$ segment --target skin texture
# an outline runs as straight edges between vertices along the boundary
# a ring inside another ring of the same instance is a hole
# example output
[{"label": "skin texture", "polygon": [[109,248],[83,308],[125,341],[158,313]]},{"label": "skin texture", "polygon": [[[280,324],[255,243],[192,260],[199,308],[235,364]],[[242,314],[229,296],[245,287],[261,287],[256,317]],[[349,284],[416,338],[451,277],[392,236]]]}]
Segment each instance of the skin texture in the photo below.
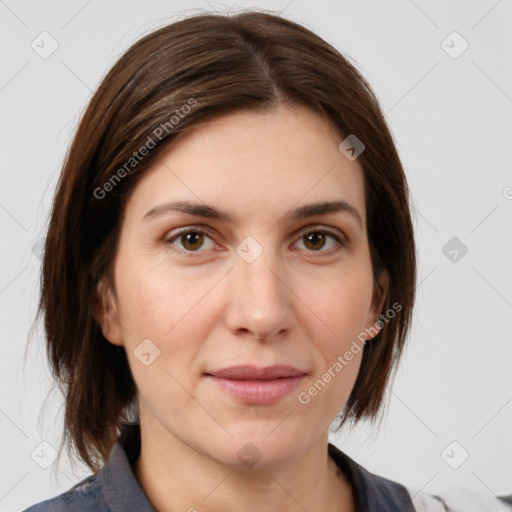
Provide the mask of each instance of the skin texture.
[{"label": "skin texture", "polygon": [[[190,510],[309,510],[355,510],[351,490],[327,454],[328,428],[350,395],[359,370],[362,350],[306,405],[298,402],[298,393],[308,389],[347,350],[360,332],[373,326],[381,311],[385,296],[375,291],[366,229],[363,171],[357,160],[351,162],[337,149],[342,139],[322,117],[305,107],[282,107],[271,113],[238,112],[221,116],[198,127],[169,148],[140,181],[127,201],[114,269],[116,295],[102,286],[106,306],[97,315],[105,337],[113,344],[124,345],[138,390],[142,446],[135,473],[150,501],[159,511]],[[220,389],[203,373],[236,364],[251,364],[258,367],[287,363],[308,373],[298,388],[272,405],[245,405]],[[157,206],[177,200],[204,203],[231,213],[233,224],[173,211],[144,220],[145,213]],[[283,218],[290,210],[316,201],[345,200],[359,212],[362,224],[346,212],[335,212],[297,220]],[[235,251],[249,235],[258,243],[263,252],[250,264]],[[143,364],[135,354],[143,339],[149,339],[161,352],[150,365]],[[250,468],[236,453],[250,441],[261,458]],[[206,229],[209,233],[198,240],[177,236],[177,230],[184,227]],[[328,234],[324,245],[303,235],[329,229],[341,238],[343,246]],[[386,291],[387,283],[385,274],[380,281]]]}]

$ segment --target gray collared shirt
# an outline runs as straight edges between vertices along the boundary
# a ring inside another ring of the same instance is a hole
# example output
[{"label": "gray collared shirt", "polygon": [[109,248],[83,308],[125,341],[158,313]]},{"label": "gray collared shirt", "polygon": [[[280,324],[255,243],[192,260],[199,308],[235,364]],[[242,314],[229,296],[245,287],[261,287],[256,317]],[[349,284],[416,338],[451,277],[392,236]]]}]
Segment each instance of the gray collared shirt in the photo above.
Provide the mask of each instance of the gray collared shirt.
[{"label": "gray collared shirt", "polygon": [[[61,495],[28,508],[24,512],[122,512],[126,511],[147,512],[156,512],[136,479],[133,468],[140,452],[141,441],[139,424],[124,424],[118,439],[105,466],[97,473],[86,478]],[[403,485],[370,473],[332,444],[328,444],[328,453],[338,466],[352,487],[358,512],[416,512],[409,492]],[[420,510],[435,510],[428,507]],[[440,501],[435,500],[439,506]]]}]

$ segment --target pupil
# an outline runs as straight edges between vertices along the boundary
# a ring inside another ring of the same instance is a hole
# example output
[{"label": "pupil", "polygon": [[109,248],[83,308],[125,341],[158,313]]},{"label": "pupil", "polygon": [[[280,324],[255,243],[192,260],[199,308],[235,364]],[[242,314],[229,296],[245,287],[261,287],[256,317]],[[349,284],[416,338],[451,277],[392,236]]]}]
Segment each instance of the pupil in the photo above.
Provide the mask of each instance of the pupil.
[{"label": "pupil", "polygon": [[325,240],[325,235],[321,233],[311,233],[308,235],[306,235],[306,246],[313,249],[319,249],[323,247]]}]

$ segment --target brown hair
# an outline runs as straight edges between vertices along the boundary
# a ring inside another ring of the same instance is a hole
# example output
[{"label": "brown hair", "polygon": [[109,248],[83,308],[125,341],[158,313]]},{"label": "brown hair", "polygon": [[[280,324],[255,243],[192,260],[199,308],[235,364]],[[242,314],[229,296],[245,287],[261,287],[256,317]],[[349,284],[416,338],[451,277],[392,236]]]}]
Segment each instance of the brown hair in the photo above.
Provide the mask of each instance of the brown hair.
[{"label": "brown hair", "polygon": [[107,342],[94,316],[98,283],[105,277],[114,291],[112,271],[125,201],[143,173],[177,137],[214,116],[238,110],[255,111],[273,110],[282,104],[302,104],[321,114],[344,136],[354,134],[367,146],[358,159],[364,171],[367,229],[375,287],[383,269],[389,273],[390,281],[383,310],[397,304],[402,307],[365,348],[358,378],[343,411],[342,422],[364,418],[375,419],[382,404],[386,385],[396,367],[409,330],[415,294],[416,258],[406,179],[391,135],[372,89],[352,64],[335,49],[303,26],[268,12],[250,11],[231,16],[198,13],[149,34],[134,44],[106,75],[83,115],[62,169],[53,204],[42,263],[41,294],[37,318],[43,313],[48,355],[52,372],[65,396],[64,440],[95,473],[105,463],[118,436],[121,423],[129,418],[136,401],[136,390],[124,348]]}]

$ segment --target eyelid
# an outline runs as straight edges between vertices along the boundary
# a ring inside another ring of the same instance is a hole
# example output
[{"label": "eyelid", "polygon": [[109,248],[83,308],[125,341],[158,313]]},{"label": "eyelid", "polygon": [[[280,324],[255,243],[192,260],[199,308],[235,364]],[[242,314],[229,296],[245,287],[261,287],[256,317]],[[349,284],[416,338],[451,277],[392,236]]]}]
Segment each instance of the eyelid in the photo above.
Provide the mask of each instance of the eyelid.
[{"label": "eyelid", "polygon": [[320,224],[311,224],[299,229],[294,237],[297,236],[302,235],[302,236],[311,232],[322,232],[338,238],[341,242],[345,242],[345,236],[340,230],[333,228]]},{"label": "eyelid", "polygon": [[[168,241],[173,239],[184,233],[193,232],[198,232],[209,236],[213,236],[213,232],[208,226],[197,224],[199,225],[189,225],[179,228],[172,230],[165,235],[165,240]],[[167,236],[171,233],[173,233],[172,236]]]}]

